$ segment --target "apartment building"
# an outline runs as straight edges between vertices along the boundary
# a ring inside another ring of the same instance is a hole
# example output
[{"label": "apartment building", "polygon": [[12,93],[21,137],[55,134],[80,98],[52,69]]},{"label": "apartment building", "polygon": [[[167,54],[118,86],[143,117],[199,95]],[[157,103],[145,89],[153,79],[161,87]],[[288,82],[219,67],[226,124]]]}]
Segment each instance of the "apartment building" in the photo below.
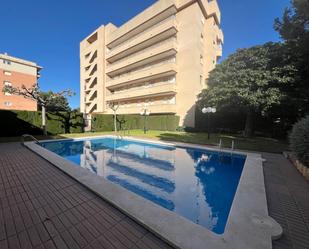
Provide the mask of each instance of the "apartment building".
[{"label": "apartment building", "polygon": [[207,80],[208,74],[215,66],[222,53],[223,33],[220,27],[220,11],[216,0],[160,0],[118,28],[111,23],[101,26],[80,43],[80,97],[80,105],[81,111],[88,115],[92,113],[113,113],[109,105],[118,106],[117,113],[122,114],[139,114],[145,109],[152,114],[175,114],[180,116],[180,125],[194,128],[195,114],[195,103],[198,95],[203,88],[207,87]]},{"label": "apartment building", "polygon": [[5,85],[17,87],[21,87],[23,84],[27,87],[31,87],[37,84],[37,80],[40,76],[39,72],[42,68],[33,62],[10,56],[6,54],[0,54],[0,82],[1,86],[0,93],[0,109],[11,110],[18,110],[37,111],[37,105],[36,101],[30,100],[25,98],[21,96],[12,95],[8,93],[3,93],[2,90]]}]

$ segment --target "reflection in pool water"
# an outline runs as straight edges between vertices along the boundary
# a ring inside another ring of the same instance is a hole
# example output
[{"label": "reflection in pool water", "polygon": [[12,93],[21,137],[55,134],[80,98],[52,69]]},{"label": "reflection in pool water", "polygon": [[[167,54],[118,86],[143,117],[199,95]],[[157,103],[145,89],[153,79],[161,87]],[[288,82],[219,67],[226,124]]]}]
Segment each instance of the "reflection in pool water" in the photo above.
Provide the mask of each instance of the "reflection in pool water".
[{"label": "reflection in pool water", "polygon": [[168,146],[134,141],[110,138],[104,138],[78,141],[55,141],[43,143],[44,147],[84,168],[149,200],[219,234],[223,233],[245,160],[245,156],[211,151],[200,149]]}]

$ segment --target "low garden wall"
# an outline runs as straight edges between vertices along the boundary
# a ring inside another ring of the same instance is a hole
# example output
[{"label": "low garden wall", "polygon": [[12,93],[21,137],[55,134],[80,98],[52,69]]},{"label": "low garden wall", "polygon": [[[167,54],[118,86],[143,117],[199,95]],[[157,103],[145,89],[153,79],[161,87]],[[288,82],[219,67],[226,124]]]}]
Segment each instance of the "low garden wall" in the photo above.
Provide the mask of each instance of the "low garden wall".
[{"label": "low garden wall", "polygon": [[295,155],[293,153],[289,152],[284,152],[284,155],[296,168],[306,179],[307,180],[309,181],[309,168],[299,161]]},{"label": "low garden wall", "polygon": [[[146,117],[146,125],[147,129],[152,130],[175,131],[179,124],[179,117],[174,115],[151,115]],[[144,129],[144,116],[138,115],[117,115],[117,127],[120,131],[120,129],[127,129],[131,130],[136,129]],[[92,114],[92,131],[114,131],[114,119],[113,115],[103,114]]]},{"label": "low garden wall", "polygon": [[293,152],[288,154],[289,158],[296,167],[304,177],[308,180],[309,180],[309,116],[308,116],[295,123],[289,137],[291,151]]},{"label": "low garden wall", "polygon": [[[19,136],[28,133],[33,135],[42,134],[41,125],[42,116],[41,112],[29,111],[12,111],[0,110],[0,136],[4,137],[15,136]],[[48,134],[78,133],[83,132],[84,123],[83,120],[83,116],[81,113],[73,112],[70,113],[66,112],[59,112],[55,113],[47,113],[47,120],[46,125]]]}]

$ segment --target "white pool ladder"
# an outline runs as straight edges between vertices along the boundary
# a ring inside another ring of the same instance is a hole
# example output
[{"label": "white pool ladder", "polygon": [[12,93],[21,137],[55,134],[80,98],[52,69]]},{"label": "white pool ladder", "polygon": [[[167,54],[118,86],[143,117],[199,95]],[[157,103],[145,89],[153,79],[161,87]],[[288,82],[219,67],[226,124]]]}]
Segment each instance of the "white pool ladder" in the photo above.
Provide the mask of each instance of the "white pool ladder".
[{"label": "white pool ladder", "polygon": [[222,149],[222,139],[220,139],[219,142],[218,146],[220,153]]},{"label": "white pool ladder", "polygon": [[36,143],[40,144],[40,142],[33,136],[29,134],[23,134],[21,137],[21,142],[24,146],[25,140],[25,138],[28,137],[35,141]]},{"label": "white pool ladder", "polygon": [[236,141],[232,140],[231,147],[231,155],[233,155],[235,147],[235,142]]}]

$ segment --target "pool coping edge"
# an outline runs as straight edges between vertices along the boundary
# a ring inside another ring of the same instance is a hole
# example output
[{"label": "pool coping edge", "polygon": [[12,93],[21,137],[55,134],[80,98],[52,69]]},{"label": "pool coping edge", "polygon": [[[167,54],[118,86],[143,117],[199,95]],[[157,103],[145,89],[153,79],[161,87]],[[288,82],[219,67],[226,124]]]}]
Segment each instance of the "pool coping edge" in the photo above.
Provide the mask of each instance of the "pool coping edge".
[{"label": "pool coping edge", "polygon": [[[244,248],[261,249],[259,248],[271,249],[271,240],[280,236],[282,232],[280,225],[269,216],[267,207],[266,194],[264,182],[262,159],[260,154],[241,151],[232,151],[225,149],[220,151],[246,155],[247,157],[231,208],[227,222],[225,231],[222,235],[218,235],[184,218],[177,214],[155,204],[101,177],[94,175],[87,170],[82,168],[77,168],[75,164],[38,145],[34,142],[25,142],[25,146],[82,184],[113,205],[173,246],[180,248],[205,248],[205,244],[209,248],[231,248],[239,249]],[[142,139],[137,139],[130,137],[124,137],[126,139],[151,143],[175,146],[182,146],[193,148],[212,150],[218,150],[218,149],[206,146],[175,142],[171,143]],[[110,135],[103,136],[69,139],[52,140],[52,141],[77,140],[84,140],[92,138],[115,137]]]}]

